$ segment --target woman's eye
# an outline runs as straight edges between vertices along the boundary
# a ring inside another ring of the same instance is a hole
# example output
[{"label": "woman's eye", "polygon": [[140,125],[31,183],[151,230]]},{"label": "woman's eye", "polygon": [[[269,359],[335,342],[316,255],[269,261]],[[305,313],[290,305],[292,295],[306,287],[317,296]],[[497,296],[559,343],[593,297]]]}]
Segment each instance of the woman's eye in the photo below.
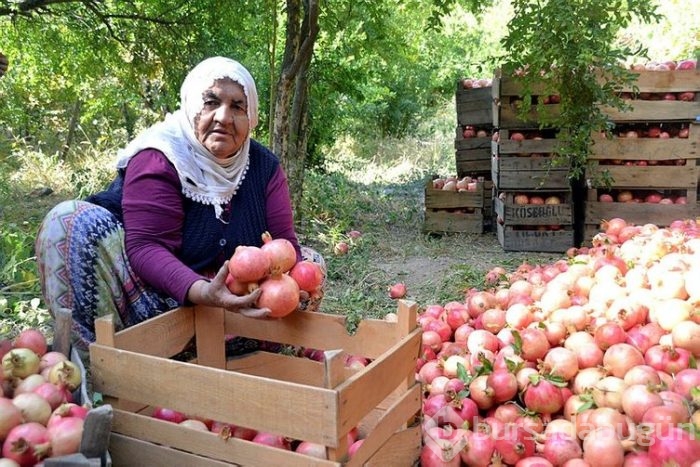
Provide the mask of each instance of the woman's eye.
[{"label": "woman's eye", "polygon": [[246,115],[247,113],[247,109],[242,106],[238,105],[234,105],[232,108],[233,112],[238,115]]}]

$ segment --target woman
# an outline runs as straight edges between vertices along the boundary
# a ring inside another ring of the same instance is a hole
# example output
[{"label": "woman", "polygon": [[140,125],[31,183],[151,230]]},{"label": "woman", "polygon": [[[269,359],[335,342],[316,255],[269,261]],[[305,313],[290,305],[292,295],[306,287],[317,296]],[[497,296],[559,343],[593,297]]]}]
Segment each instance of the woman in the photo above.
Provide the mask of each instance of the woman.
[{"label": "woman", "polygon": [[[83,350],[95,339],[94,319],[111,312],[118,328],[130,326],[182,304],[198,304],[222,307],[253,317],[265,317],[270,310],[254,308],[260,290],[244,296],[236,296],[226,288],[227,262],[238,245],[262,245],[262,232],[268,231],[273,238],[286,238],[295,246],[298,259],[312,259],[323,266],[320,256],[299,246],[293,223],[293,216],[286,177],[276,156],[249,136],[258,123],[258,101],[254,79],[240,63],[224,57],[212,57],[198,64],[186,77],[180,90],[180,109],[139,135],[118,153],[118,175],[107,190],[82,201],[64,201],[49,212],[39,231],[36,248],[42,290],[49,309],[66,308],[73,310],[74,345]],[[244,347],[252,343],[241,339]]]}]

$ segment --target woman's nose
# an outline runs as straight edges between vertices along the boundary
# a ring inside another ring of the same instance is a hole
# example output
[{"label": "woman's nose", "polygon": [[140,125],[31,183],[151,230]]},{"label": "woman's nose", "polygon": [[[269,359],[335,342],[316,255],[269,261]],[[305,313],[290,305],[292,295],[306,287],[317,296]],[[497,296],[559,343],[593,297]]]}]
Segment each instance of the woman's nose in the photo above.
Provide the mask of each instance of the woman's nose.
[{"label": "woman's nose", "polygon": [[215,113],[215,119],[222,123],[227,123],[233,120],[233,111],[226,106],[223,105],[218,107]]}]

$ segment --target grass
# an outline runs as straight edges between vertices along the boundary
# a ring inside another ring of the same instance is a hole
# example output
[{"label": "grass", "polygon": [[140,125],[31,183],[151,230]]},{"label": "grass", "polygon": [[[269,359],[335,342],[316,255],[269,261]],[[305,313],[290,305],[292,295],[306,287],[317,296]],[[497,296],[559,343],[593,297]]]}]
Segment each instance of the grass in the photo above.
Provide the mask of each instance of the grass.
[{"label": "grass", "polygon": [[[408,298],[422,305],[463,299],[466,289],[481,286],[484,272],[495,265],[516,266],[523,261],[538,262],[547,259],[547,255],[504,253],[492,236],[452,234],[436,237],[421,233],[423,185],[430,175],[455,173],[453,103],[447,103],[434,119],[416,129],[415,136],[403,139],[361,140],[347,136],[341,137],[328,152],[324,169],[306,173],[303,205],[298,233],[301,242],[322,252],[327,263],[328,277],[321,311],[345,315],[350,329],[362,318],[379,318],[396,309],[396,303],[388,297],[387,288],[397,281],[408,285]],[[33,152],[17,144],[0,155],[0,334],[11,335],[26,327],[48,327],[50,320],[39,287],[33,250],[34,237],[43,217],[52,206],[65,199],[81,198],[100,189],[111,179],[114,150],[110,148],[80,147],[81,156],[65,162],[49,154]],[[350,244],[349,254],[336,256],[333,247],[340,240]],[[347,233],[352,230],[361,231],[362,237],[350,238]]]}]

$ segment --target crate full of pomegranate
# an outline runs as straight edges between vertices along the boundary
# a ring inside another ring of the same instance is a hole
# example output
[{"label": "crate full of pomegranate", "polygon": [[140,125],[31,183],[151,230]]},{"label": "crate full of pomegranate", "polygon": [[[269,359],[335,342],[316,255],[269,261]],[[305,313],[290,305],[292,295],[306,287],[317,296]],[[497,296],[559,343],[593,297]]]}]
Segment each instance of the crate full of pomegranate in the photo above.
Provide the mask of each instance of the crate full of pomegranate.
[{"label": "crate full of pomegranate", "polygon": [[111,419],[111,406],[94,407],[88,396],[85,368],[79,354],[67,345],[53,345],[48,343],[45,333],[37,329],[29,328],[23,330],[12,338],[0,339],[0,356],[2,363],[0,374],[0,465],[17,466],[31,466],[40,464],[46,467],[63,465],[80,466],[110,466],[111,462],[107,448]]},{"label": "crate full of pomegranate", "polygon": [[492,218],[492,182],[468,176],[460,178],[456,176],[439,177],[434,175],[425,185],[424,206],[425,206],[423,232],[444,232],[483,233],[487,220]]}]

